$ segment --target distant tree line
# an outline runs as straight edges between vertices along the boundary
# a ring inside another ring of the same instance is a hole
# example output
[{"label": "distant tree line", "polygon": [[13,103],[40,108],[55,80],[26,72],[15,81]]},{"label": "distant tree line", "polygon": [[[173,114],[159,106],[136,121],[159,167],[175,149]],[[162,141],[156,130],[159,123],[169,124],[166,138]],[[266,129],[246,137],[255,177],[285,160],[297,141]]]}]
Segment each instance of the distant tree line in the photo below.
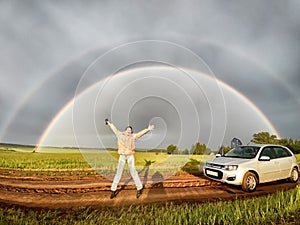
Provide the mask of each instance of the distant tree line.
[{"label": "distant tree line", "polygon": [[[290,138],[279,138],[275,135],[272,135],[267,132],[259,132],[261,133],[257,133],[253,134],[253,138],[252,138],[251,142],[258,144],[276,144],[285,146],[289,148],[295,154],[300,154],[300,140],[294,140]],[[176,145],[172,144],[169,145],[166,150],[168,155],[169,154],[191,154],[196,155],[211,154],[212,150],[208,148],[205,144],[201,144],[200,142],[196,142],[196,143],[192,145],[190,149],[179,150],[179,149]],[[222,146],[225,153],[231,149],[231,147],[229,146]]]},{"label": "distant tree line", "polygon": [[290,138],[279,138],[275,135],[271,135],[267,132],[259,132],[261,133],[257,133],[253,134],[253,138],[251,141],[251,142],[259,144],[275,144],[282,145],[287,147],[296,154],[300,154],[300,140],[294,140]]},{"label": "distant tree line", "polygon": [[174,144],[170,144],[167,148],[167,154],[189,154],[198,155],[209,154],[213,151],[209,148],[207,148],[206,144],[201,144],[200,142],[196,142],[196,143],[192,145],[190,149],[179,150],[179,148],[175,145]]}]

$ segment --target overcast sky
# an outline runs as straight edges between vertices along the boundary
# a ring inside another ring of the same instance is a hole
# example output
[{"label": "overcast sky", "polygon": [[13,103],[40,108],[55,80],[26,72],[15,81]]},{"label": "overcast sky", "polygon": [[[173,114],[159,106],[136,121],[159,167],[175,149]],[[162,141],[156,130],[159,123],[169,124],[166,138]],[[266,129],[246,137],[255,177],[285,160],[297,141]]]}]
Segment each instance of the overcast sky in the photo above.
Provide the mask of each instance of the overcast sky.
[{"label": "overcast sky", "polygon": [[[240,93],[253,103],[268,119],[282,137],[300,139],[300,42],[300,2],[296,0],[292,1],[273,0],[267,1],[104,1],[52,1],[26,0],[22,1],[2,0],[0,4],[0,106],[0,142],[28,144],[37,144],[41,136],[54,118],[71,99],[86,88],[110,75],[117,70],[143,59],[143,51],[129,48],[124,55],[114,49],[129,43],[142,42],[146,40],[155,40],[165,42],[198,56],[206,67],[197,72],[208,73]],[[159,55],[164,64],[171,60],[173,65],[195,70],[197,66],[191,65],[183,56],[164,51],[158,52],[153,50],[151,60],[155,60]],[[101,72],[98,77],[87,77],[86,72],[100,56],[101,60]],[[126,63],[121,60],[122,56],[128,59]],[[227,135],[237,136],[229,130]],[[143,128],[144,124],[138,126]]]}]

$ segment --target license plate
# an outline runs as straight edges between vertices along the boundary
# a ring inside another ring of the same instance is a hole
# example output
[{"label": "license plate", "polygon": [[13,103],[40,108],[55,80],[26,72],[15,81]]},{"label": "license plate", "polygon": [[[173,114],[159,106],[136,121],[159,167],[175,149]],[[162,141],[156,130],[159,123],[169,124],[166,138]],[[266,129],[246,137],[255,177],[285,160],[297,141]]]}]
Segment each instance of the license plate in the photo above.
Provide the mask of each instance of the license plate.
[{"label": "license plate", "polygon": [[209,175],[217,177],[218,175],[218,173],[214,171],[208,170],[205,172]]}]

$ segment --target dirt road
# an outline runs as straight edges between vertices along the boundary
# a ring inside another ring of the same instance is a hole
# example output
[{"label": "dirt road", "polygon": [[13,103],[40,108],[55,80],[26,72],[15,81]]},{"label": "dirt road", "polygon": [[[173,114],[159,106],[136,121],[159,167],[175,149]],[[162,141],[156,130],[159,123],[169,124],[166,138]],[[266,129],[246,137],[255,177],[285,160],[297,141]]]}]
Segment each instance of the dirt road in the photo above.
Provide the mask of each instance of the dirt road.
[{"label": "dirt road", "polygon": [[115,199],[110,199],[110,188],[111,182],[98,175],[89,176],[83,177],[79,176],[73,177],[28,177],[0,175],[0,203],[7,205],[15,205],[29,207],[54,209],[87,206],[95,208],[118,206],[128,206],[134,204],[144,204],[174,202],[174,203],[189,202],[202,202],[222,200],[229,200],[239,198],[246,198],[264,195],[278,191],[291,189],[296,187],[299,183],[295,184],[284,181],[279,181],[264,185],[260,185],[254,193],[248,193],[244,192],[238,187],[231,186],[208,180],[201,175],[197,176],[188,174],[173,176],[161,182],[145,184],[145,188],[142,195],[138,200],[136,197],[136,190],[133,182],[129,179],[123,179],[119,187],[120,191]]}]

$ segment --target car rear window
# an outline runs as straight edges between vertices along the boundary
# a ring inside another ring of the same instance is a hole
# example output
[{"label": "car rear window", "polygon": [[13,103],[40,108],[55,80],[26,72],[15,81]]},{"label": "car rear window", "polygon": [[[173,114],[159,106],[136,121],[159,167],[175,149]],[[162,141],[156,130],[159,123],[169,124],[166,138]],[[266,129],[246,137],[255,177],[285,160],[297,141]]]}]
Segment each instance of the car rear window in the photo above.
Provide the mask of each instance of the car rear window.
[{"label": "car rear window", "polygon": [[278,158],[289,157],[293,155],[287,150],[287,149],[279,147],[274,147],[274,150],[276,154],[277,159]]}]

